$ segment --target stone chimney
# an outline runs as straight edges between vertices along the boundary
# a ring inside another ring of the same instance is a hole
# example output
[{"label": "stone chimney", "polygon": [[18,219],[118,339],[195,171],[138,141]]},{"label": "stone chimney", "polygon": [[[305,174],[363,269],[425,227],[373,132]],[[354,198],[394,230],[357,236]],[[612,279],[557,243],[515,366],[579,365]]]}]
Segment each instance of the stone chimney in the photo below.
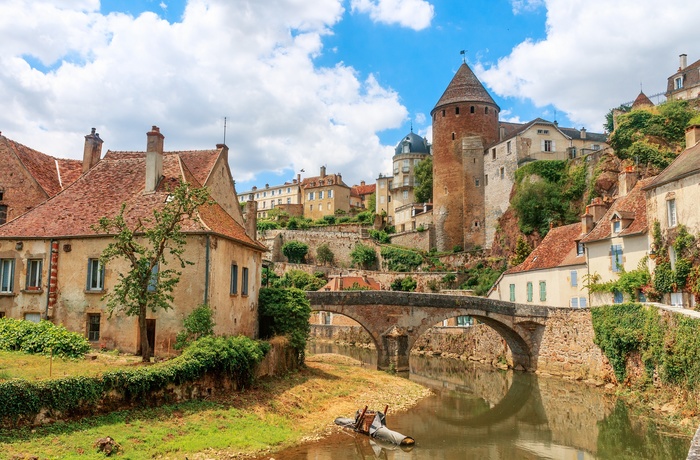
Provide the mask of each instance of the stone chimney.
[{"label": "stone chimney", "polygon": [[638,180],[638,174],[634,166],[628,166],[618,175],[618,196],[623,197],[627,195],[633,189],[636,184]]},{"label": "stone chimney", "polygon": [[361,187],[362,186],[365,186],[366,184],[364,180],[360,182]]},{"label": "stone chimney", "polygon": [[700,140],[700,125],[696,124],[688,127],[685,132],[686,148],[694,147]]},{"label": "stone chimney", "polygon": [[253,240],[257,240],[257,203],[254,199],[254,195],[252,193],[248,195],[248,199],[245,204],[244,210],[245,218],[245,231],[248,236]]},{"label": "stone chimney", "polygon": [[229,149],[226,144],[216,144],[216,148],[221,151],[223,157],[225,162],[228,162],[228,155]]},{"label": "stone chimney", "polygon": [[499,141],[502,141],[505,137],[505,128],[506,127],[502,126],[499,129]]},{"label": "stone chimney", "polygon": [[164,137],[160,132],[159,128],[155,124],[147,135],[146,168],[145,193],[151,193],[155,191],[163,174],[163,143]]},{"label": "stone chimney", "polygon": [[581,139],[586,139],[586,131],[585,127],[582,127],[580,131],[580,135]]},{"label": "stone chimney", "polygon": [[684,70],[687,66],[687,56],[686,54],[683,54],[679,55],[679,62],[680,60],[679,66],[679,70]]},{"label": "stone chimney", "polygon": [[594,227],[595,223],[593,219],[593,215],[590,209],[590,205],[586,206],[586,211],[581,217],[581,230],[582,234],[588,234]]},{"label": "stone chimney", "polygon": [[95,128],[91,128],[91,134],[85,136],[83,163],[83,173],[85,173],[100,161],[103,140],[99,136]]},{"label": "stone chimney", "polygon": [[325,166],[321,166],[320,169],[320,178],[324,178],[326,175],[326,168]]},{"label": "stone chimney", "polygon": [[593,223],[597,223],[603,216],[607,210],[608,206],[604,203],[600,197],[597,197],[592,200],[591,204],[587,206],[587,213],[591,214],[593,218]]}]

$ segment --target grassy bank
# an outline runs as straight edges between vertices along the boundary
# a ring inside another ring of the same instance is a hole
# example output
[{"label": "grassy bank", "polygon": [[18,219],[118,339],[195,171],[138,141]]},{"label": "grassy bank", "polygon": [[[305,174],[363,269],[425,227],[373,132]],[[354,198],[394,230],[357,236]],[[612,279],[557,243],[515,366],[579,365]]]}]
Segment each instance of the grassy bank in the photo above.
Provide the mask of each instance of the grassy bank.
[{"label": "grassy bank", "polygon": [[334,430],[333,419],[338,416],[351,416],[359,406],[382,407],[388,403],[393,412],[408,408],[428,393],[427,389],[407,380],[359,366],[357,361],[334,355],[318,355],[307,359],[307,368],[283,378],[259,381],[254,389],[211,400],[190,402],[158,408],[116,412],[108,415],[32,429],[0,430],[0,458],[21,458],[33,456],[40,459],[105,458],[93,446],[96,440],[109,435],[122,446],[122,458],[136,459],[145,458],[234,458],[283,448]]},{"label": "grassy bank", "polygon": [[0,381],[12,379],[41,380],[70,376],[97,376],[107,371],[128,368],[138,365],[141,361],[140,357],[109,352],[95,352],[82,359],[73,359],[51,358],[45,355],[29,354],[18,352],[0,351]]}]

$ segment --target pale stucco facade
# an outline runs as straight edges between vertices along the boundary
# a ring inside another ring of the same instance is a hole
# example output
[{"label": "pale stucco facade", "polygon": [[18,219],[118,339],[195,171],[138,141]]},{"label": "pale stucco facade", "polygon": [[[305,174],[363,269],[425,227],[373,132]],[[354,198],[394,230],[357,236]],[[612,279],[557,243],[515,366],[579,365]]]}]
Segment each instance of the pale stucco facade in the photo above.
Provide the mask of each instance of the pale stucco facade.
[{"label": "pale stucco facade", "polygon": [[[557,307],[585,308],[588,303],[588,292],[584,285],[584,277],[587,272],[585,264],[566,266],[508,274],[504,274],[488,297],[492,299],[528,304]],[[543,289],[541,283],[545,283]],[[540,295],[544,292],[544,298]]]}]

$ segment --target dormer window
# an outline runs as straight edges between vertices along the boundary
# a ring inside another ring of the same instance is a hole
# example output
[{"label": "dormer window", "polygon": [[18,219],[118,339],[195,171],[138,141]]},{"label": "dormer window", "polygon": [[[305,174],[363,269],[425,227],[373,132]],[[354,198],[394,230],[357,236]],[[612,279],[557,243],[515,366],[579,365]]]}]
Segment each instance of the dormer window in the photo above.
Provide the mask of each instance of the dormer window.
[{"label": "dormer window", "polygon": [[681,76],[679,76],[674,79],[674,87],[677,91],[677,89],[682,89],[683,87],[683,77]]},{"label": "dormer window", "polygon": [[577,242],[577,255],[580,256],[584,254],[585,252],[585,250],[584,243],[581,242]]},{"label": "dormer window", "polygon": [[406,142],[405,142],[402,147],[402,153],[410,153],[410,143]]},{"label": "dormer window", "polygon": [[612,232],[615,234],[619,234],[621,230],[621,221],[619,220],[614,220],[612,223]]}]

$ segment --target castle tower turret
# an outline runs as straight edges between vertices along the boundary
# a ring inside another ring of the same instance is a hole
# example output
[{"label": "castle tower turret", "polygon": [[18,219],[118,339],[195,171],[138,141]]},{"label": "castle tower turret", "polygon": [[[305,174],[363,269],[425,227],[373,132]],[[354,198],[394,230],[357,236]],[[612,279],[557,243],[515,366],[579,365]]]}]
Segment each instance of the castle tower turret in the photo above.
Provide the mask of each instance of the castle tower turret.
[{"label": "castle tower turret", "polygon": [[460,67],[431,113],[433,126],[433,207],[437,249],[441,251],[451,250],[456,246],[468,247],[483,246],[485,242],[484,220],[483,157],[485,147],[499,140],[499,129],[498,116],[500,109],[467,64],[463,63]]}]

